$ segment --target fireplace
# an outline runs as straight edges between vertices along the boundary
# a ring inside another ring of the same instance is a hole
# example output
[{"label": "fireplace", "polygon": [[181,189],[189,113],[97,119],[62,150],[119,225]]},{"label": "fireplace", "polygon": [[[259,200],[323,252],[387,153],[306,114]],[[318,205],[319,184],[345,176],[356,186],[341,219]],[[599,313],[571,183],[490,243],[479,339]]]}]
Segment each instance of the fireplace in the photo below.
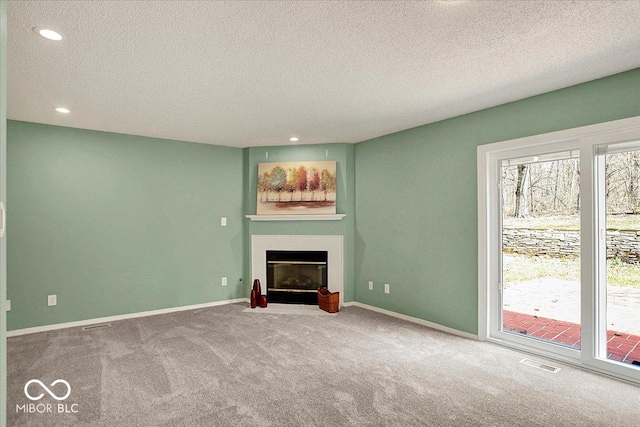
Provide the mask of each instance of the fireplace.
[{"label": "fireplace", "polygon": [[[340,292],[340,303],[342,304],[344,292],[343,267],[344,263],[343,252],[343,236],[339,235],[251,235],[251,273],[252,279],[258,279],[262,285],[262,293],[267,295],[271,304],[273,293],[268,289],[267,252],[276,251],[286,251],[290,252],[301,251],[321,251],[327,254],[326,262],[327,266],[325,282],[329,292]],[[317,288],[308,294],[315,296],[313,304],[317,304]],[[251,289],[247,288],[247,295]]]},{"label": "fireplace", "polygon": [[267,264],[267,289],[270,302],[304,304],[317,304],[317,289],[321,287],[327,287],[327,264],[328,256],[327,251],[300,251],[268,250],[266,254]]}]

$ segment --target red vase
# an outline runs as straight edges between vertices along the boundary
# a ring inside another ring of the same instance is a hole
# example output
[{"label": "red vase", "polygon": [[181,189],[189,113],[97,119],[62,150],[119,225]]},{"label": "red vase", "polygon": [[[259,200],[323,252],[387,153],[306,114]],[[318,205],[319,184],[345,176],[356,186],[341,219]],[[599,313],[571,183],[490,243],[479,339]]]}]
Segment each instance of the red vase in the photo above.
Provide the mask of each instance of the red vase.
[{"label": "red vase", "polygon": [[267,306],[267,295],[261,295],[259,299],[260,303],[260,307],[262,308],[266,308]]},{"label": "red vase", "polygon": [[256,308],[257,302],[258,297],[255,289],[252,289],[250,299],[250,307],[252,308]]},{"label": "red vase", "polygon": [[253,289],[256,290],[257,297],[259,298],[261,294],[261,287],[259,279],[255,279],[253,283]]}]

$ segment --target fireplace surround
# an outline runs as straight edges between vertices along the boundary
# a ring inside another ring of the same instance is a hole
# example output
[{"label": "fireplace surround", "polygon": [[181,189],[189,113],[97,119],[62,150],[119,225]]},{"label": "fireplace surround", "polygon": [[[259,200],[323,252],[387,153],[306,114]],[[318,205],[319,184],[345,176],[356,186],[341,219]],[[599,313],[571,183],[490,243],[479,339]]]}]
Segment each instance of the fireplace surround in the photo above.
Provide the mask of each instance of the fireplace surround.
[{"label": "fireplace surround", "polygon": [[332,292],[340,292],[341,305],[343,300],[343,268],[344,264],[343,251],[343,236],[339,235],[252,235],[251,240],[251,262],[253,279],[259,279],[262,285],[262,293],[269,297],[269,292],[267,288],[267,251],[311,251],[326,252],[327,261],[326,280],[327,289]]}]

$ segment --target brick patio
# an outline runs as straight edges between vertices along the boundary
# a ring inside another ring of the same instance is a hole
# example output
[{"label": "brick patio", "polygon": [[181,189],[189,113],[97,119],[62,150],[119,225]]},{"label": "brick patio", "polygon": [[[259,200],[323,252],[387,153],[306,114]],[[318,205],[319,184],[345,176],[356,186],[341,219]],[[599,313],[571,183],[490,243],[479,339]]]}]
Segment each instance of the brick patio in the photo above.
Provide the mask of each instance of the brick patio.
[{"label": "brick patio", "polygon": [[[553,342],[564,344],[571,347],[580,348],[580,325],[574,323],[503,310],[503,327],[505,331],[515,332]],[[607,335],[608,342],[607,347],[608,359],[631,364],[634,360],[640,362],[640,336],[608,330]]]}]

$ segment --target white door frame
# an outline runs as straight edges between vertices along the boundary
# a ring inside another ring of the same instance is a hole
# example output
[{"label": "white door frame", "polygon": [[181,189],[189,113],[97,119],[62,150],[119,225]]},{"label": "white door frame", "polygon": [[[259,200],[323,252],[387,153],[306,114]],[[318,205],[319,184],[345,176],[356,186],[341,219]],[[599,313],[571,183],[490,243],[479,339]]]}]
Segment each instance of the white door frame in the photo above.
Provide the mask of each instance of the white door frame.
[{"label": "white door frame", "polygon": [[[630,366],[602,359],[603,344],[599,338],[600,318],[604,309],[599,303],[602,299],[598,292],[599,259],[597,250],[602,250],[597,239],[597,229],[601,212],[598,205],[599,190],[594,183],[594,176],[597,171],[595,151],[597,146],[609,143],[640,139],[640,116],[614,121],[479,146],[477,150],[478,194],[478,339],[508,346],[520,350],[579,366],[635,383],[640,385],[640,370]],[[499,255],[501,246],[498,189],[499,175],[498,162],[502,159],[551,152],[567,151],[580,149],[581,186],[580,190],[581,206],[581,325],[582,333],[581,350],[565,348],[510,334],[506,337],[497,321],[499,308],[500,264]]]}]

